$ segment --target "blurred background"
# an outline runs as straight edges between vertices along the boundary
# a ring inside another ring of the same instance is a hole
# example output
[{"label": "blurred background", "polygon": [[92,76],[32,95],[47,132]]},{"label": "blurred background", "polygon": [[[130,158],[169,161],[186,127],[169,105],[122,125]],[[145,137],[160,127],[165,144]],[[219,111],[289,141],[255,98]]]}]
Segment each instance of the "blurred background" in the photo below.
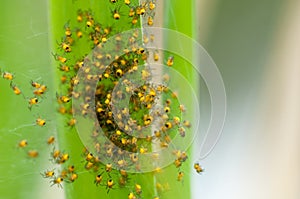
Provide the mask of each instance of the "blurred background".
[{"label": "blurred background", "polygon": [[[202,175],[192,172],[193,198],[214,199],[253,199],[269,199],[300,199],[300,125],[300,36],[300,1],[262,0],[196,0],[197,27],[197,40],[209,53],[219,68],[225,84],[227,95],[227,116],[222,135],[217,145],[209,156],[199,162],[206,169]],[[47,5],[47,1],[29,0],[19,1],[13,0],[0,7],[1,18],[0,35],[0,68],[10,71],[16,71],[20,68],[29,73],[19,73],[17,82],[24,88],[21,82],[29,82],[33,80],[43,80],[45,84],[52,84],[53,79],[45,66],[50,64],[49,50]],[[43,143],[47,136],[39,134],[41,130],[31,126],[24,130],[23,126],[31,125],[32,121],[26,114],[16,115],[12,110],[17,107],[21,111],[27,111],[26,102],[20,98],[16,98],[9,88],[9,83],[1,79],[0,84],[1,101],[0,106],[1,117],[0,144],[1,153],[0,166],[0,198],[30,198],[38,196],[42,198],[63,198],[62,190],[54,186],[49,189],[49,183],[38,175],[46,166],[47,157],[33,162],[38,170],[30,172],[30,165],[26,165],[27,160],[23,160],[24,154],[20,153],[16,146],[18,140],[32,136],[39,137],[35,144],[42,147],[36,143]],[[205,84],[201,81],[201,116],[202,124],[201,131],[205,131],[210,118],[210,106],[209,97]],[[44,131],[55,132],[53,115],[45,115],[51,126]],[[193,159],[197,160],[197,148],[202,141],[198,140],[195,145],[195,153]],[[51,112],[54,107],[48,106],[41,107],[44,112]],[[14,193],[10,192],[18,183],[18,191]],[[49,96],[55,96],[54,91],[50,89]],[[36,180],[28,176],[37,176]],[[53,195],[53,189],[58,196]],[[48,154],[49,150],[43,153]],[[38,113],[33,113],[38,117]]]},{"label": "blurred background", "polygon": [[[201,177],[193,175],[193,183],[195,187],[193,194],[194,198],[215,199],[250,199],[254,198],[261,199],[271,198],[276,199],[286,198],[291,199],[300,199],[300,174],[299,170],[300,164],[300,102],[300,37],[300,1],[260,0],[245,1],[231,0],[226,1],[216,0],[209,1],[198,0],[197,10],[198,18],[198,42],[204,46],[219,68],[225,84],[227,95],[227,116],[222,136],[212,153],[205,159],[200,162],[206,170]],[[206,126],[209,116],[209,100],[204,83],[202,81],[201,88],[202,131]]]}]

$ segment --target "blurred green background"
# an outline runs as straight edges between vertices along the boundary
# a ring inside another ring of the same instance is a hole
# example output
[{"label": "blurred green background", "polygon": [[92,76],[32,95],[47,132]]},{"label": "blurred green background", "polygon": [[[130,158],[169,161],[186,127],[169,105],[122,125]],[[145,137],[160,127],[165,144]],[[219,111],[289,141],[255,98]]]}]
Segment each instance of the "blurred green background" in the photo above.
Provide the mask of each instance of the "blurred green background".
[{"label": "blurred green background", "polygon": [[[227,94],[227,117],[221,138],[214,150],[202,163],[207,170],[200,178],[193,176],[193,183],[196,188],[193,192],[193,198],[218,199],[247,199],[256,198],[260,199],[271,198],[278,199],[285,198],[296,199],[300,197],[299,187],[300,183],[299,135],[300,129],[299,121],[300,115],[300,79],[299,38],[300,28],[299,1],[258,0],[248,1],[231,0],[227,1],[216,0],[210,1],[198,0],[198,40],[213,58],[223,77]],[[202,130],[206,129],[210,114],[209,101],[204,82],[201,83],[201,112]]]}]

